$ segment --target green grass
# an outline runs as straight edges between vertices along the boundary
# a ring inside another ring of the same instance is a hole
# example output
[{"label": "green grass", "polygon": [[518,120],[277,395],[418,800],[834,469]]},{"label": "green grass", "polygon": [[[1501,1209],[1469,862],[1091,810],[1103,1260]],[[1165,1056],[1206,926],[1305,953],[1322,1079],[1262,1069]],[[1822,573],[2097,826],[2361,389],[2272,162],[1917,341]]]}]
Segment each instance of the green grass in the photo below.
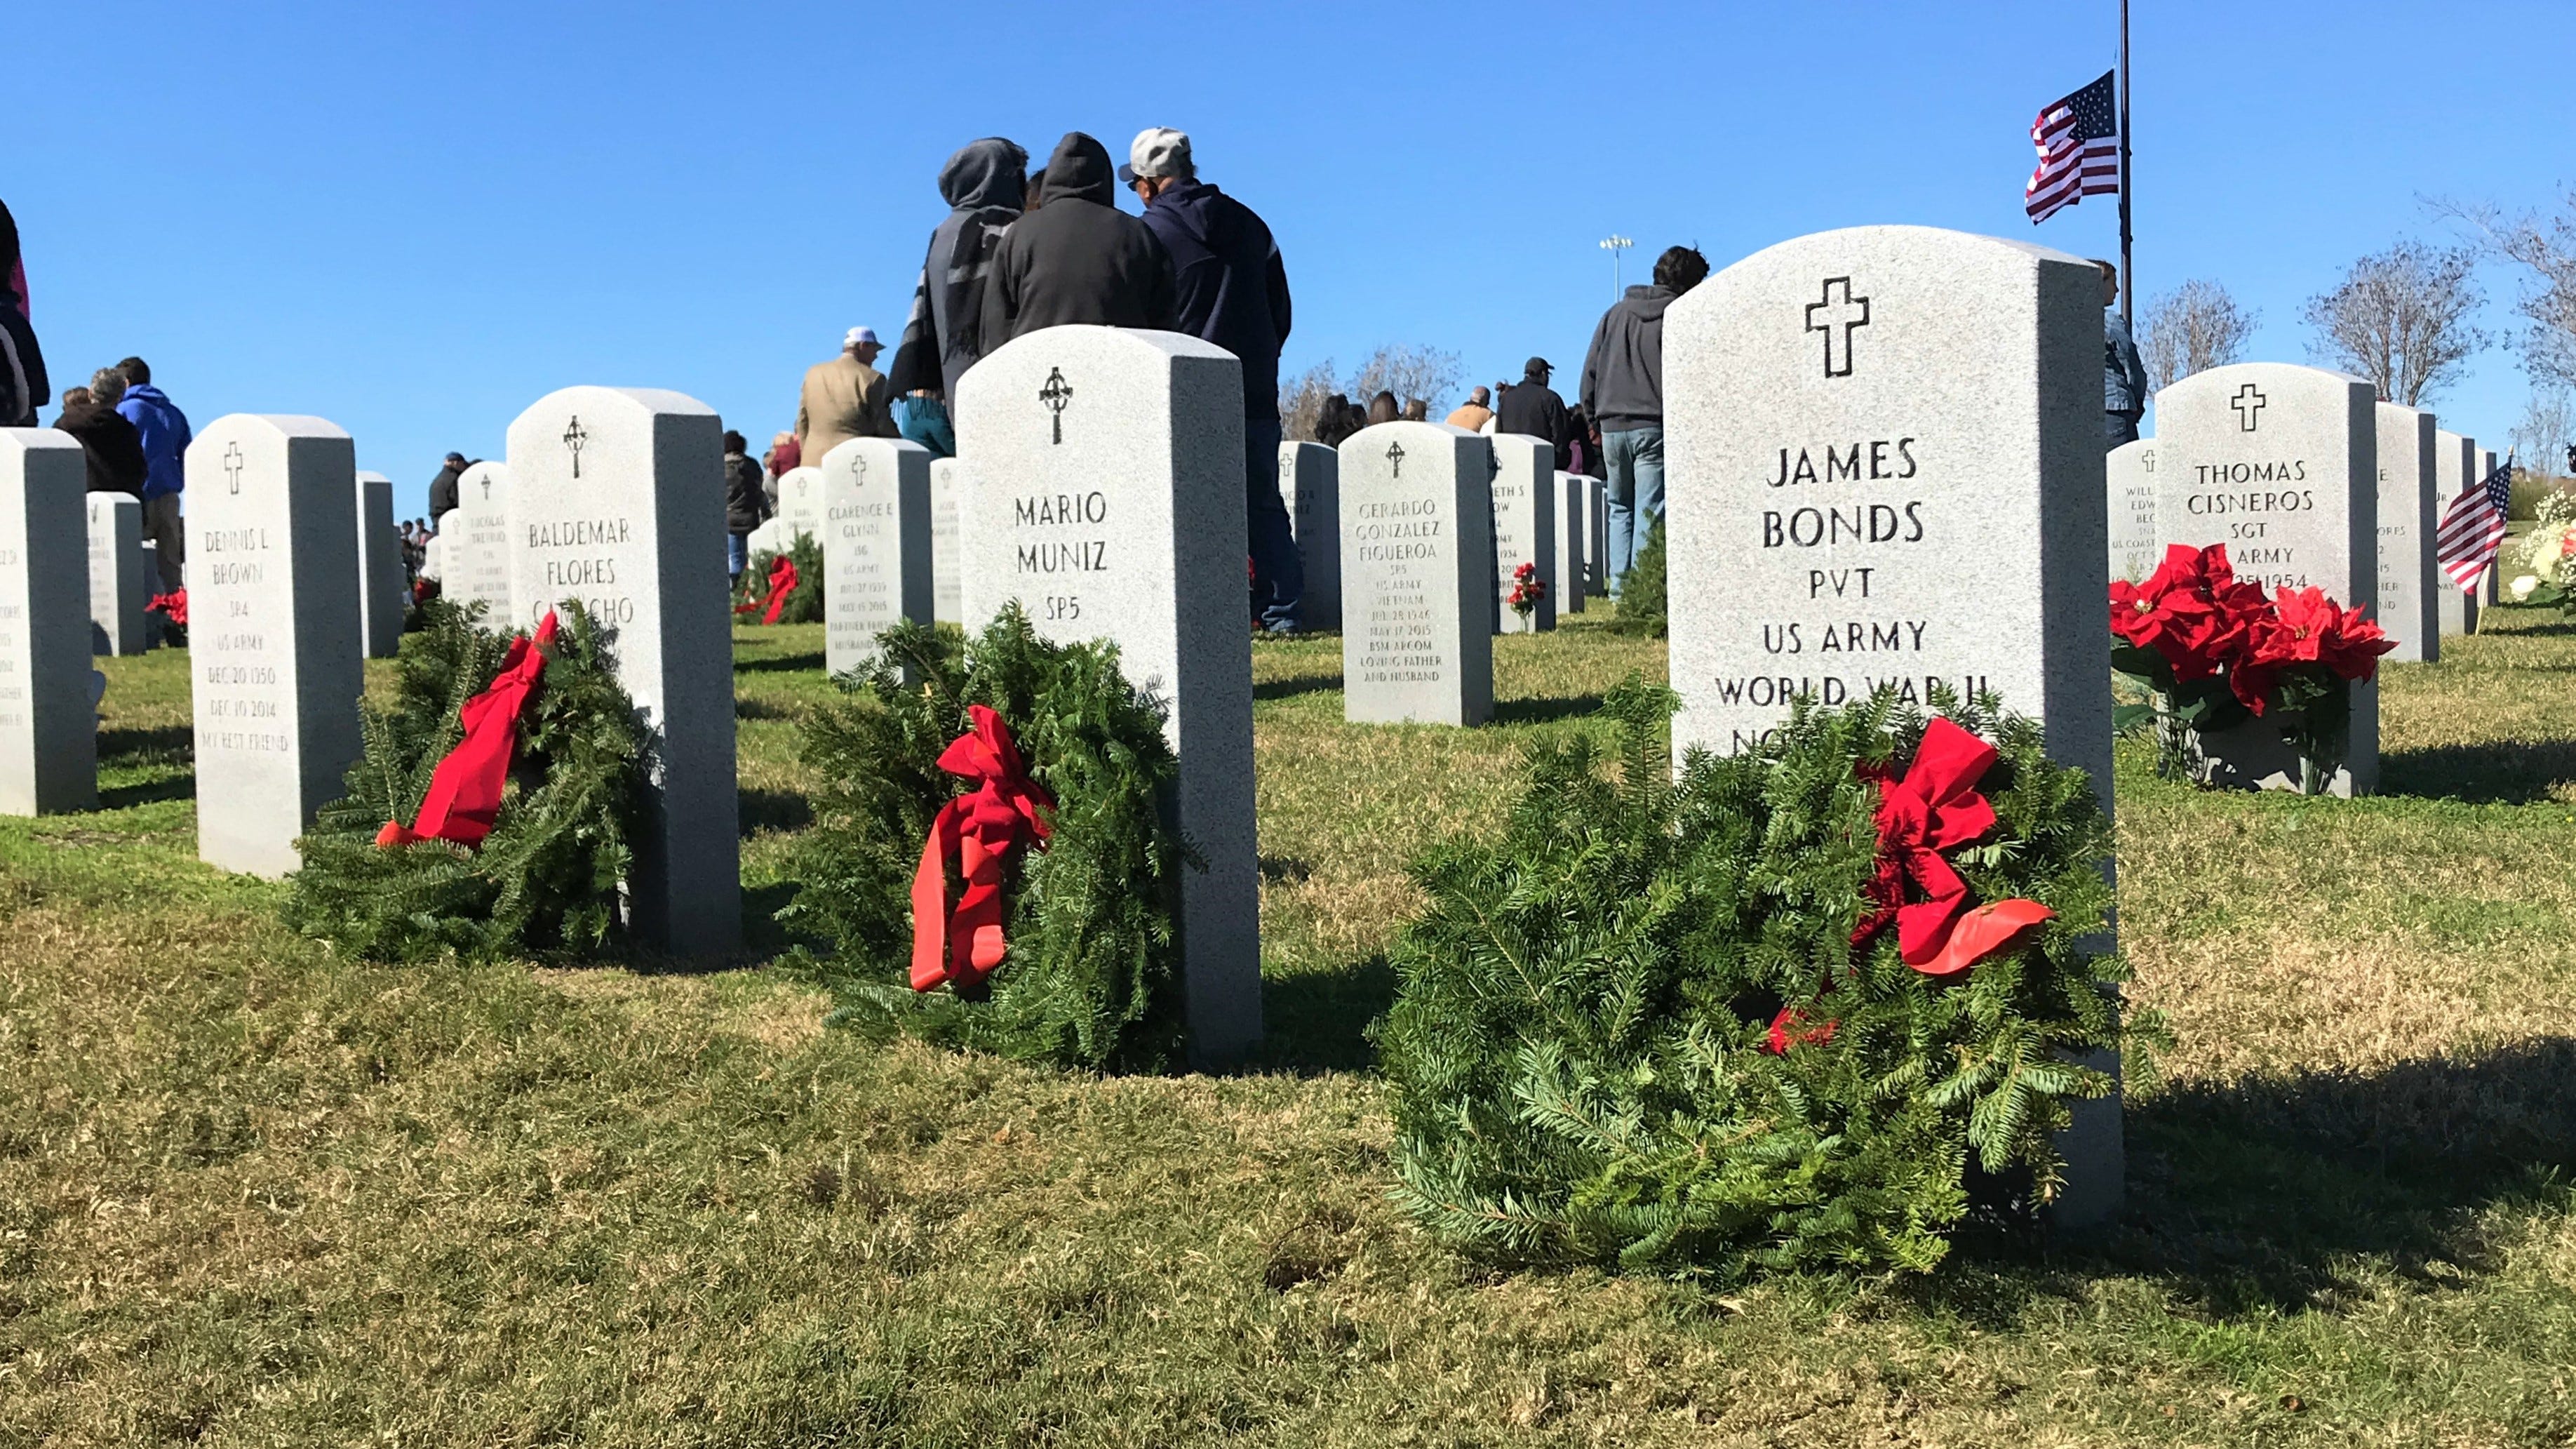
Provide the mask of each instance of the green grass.
[{"label": "green grass", "polygon": [[[1604,633],[1598,612],[1552,637],[1497,640],[1499,725],[1474,732],[1342,724],[1336,640],[1255,645],[1268,1048],[1257,1069],[1228,1077],[1104,1080],[824,1032],[822,998],[759,963],[786,939],[762,920],[735,968],[366,967],[278,929],[278,889],[195,864],[184,655],[107,661],[101,811],[0,827],[0,1444],[772,1445],[2566,1444],[2576,1433],[2576,640],[2570,625],[2507,608],[2438,664],[2385,672],[2385,796],[2347,803],[2200,794],[2154,779],[2135,750],[2120,755],[2121,923],[2140,999],[2169,1013],[2179,1036],[2162,1081],[2131,1094],[2132,1212],[2098,1242],[1971,1242],[1932,1280],[1783,1279],[1723,1296],[1683,1282],[1474,1271],[1426,1243],[1387,1202],[1389,1125],[1362,1031],[1392,990],[1380,954],[1416,901],[1403,865],[1442,833],[1495,829],[1525,742],[1572,729],[1629,669],[1661,673],[1662,645]],[[761,911],[786,898],[806,809],[796,721],[830,692],[813,626],[737,634],[746,880]]]}]

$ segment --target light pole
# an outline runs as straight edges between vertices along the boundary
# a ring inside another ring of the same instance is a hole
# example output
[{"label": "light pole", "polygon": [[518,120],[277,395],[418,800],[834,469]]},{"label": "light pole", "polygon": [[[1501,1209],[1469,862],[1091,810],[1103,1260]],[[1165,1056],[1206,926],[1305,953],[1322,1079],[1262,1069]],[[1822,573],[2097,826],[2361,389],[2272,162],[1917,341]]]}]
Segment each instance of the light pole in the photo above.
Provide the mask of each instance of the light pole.
[{"label": "light pole", "polygon": [[1625,236],[1614,234],[1598,243],[1601,248],[1611,253],[1614,264],[1614,302],[1624,294],[1622,267],[1622,253],[1633,245],[1633,240]]}]

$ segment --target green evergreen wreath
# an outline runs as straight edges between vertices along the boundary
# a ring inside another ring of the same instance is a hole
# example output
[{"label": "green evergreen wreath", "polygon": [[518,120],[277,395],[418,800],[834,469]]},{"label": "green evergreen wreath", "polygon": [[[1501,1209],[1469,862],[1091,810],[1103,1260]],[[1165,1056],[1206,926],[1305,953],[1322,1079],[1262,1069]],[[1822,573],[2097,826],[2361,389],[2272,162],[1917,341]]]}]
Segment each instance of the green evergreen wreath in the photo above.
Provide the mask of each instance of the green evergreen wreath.
[{"label": "green evergreen wreath", "polygon": [[[1013,607],[972,640],[909,622],[883,632],[875,664],[841,680],[857,697],[818,709],[807,722],[804,761],[825,784],[814,800],[816,823],[801,851],[802,891],[781,918],[832,939],[830,954],[800,959],[841,1001],[835,1024],[896,1030],[1007,1056],[1095,1069],[1156,1070],[1172,1064],[1182,1043],[1174,919],[1180,872],[1192,858],[1163,808],[1177,781],[1177,763],[1164,738],[1162,706],[1127,682],[1108,643],[1051,644]],[[1012,732],[1031,777],[1055,798],[1048,848],[1020,851],[1004,886],[1003,926],[1009,952],[982,992],[912,991],[907,980],[913,938],[909,892],[933,818],[967,783],[937,766],[939,755],[967,729],[970,703],[997,710]]]},{"label": "green evergreen wreath", "polygon": [[433,598],[420,606],[421,628],[403,639],[392,702],[363,711],[364,757],[347,772],[344,797],[323,808],[300,845],[304,856],[283,915],[291,927],[367,959],[411,962],[445,954],[485,957],[595,951],[619,937],[618,888],[627,871],[650,741],[617,681],[604,633],[575,602],[562,606],[562,627],[522,721],[510,782],[491,833],[474,850],[439,840],[381,849],[374,838],[386,821],[415,821],[436,765],[461,739],[460,707],[495,680],[510,637],[478,627],[482,612]]},{"label": "green evergreen wreath", "polygon": [[796,533],[788,549],[767,551],[751,559],[739,580],[735,602],[738,621],[761,624],[768,596],[768,579],[775,560],[783,554],[794,563],[798,579],[781,612],[778,623],[819,623],[825,619],[823,550],[820,541],[811,533]]},{"label": "green evergreen wreath", "polygon": [[[1980,787],[1999,818],[1995,830],[1949,855],[1978,902],[2030,896],[2057,912],[2025,945],[1938,980],[1902,964],[1892,927],[1853,947],[1876,852],[1876,789],[1855,767],[1910,761],[1927,721],[1886,695],[1839,710],[1800,709],[1762,750],[1728,758],[1694,754],[1675,783],[1664,745],[1676,696],[1632,678],[1607,698],[1625,743],[1613,761],[1588,737],[1535,747],[1505,835],[1497,844],[1450,844],[1417,870],[1431,905],[1395,947],[1399,997],[1375,1030],[1396,1103],[1398,1196],[1435,1236],[1476,1257],[1507,1263],[1591,1262],[1737,1278],[1754,1271],[1819,1266],[1931,1270],[1969,1206],[1967,1170],[2028,1175],[2035,1196],[2053,1195],[2063,1167],[2050,1142],[2072,1099],[2102,1094],[2110,1080],[2066,1059],[2123,1040],[2108,986],[2126,975],[2118,959],[2090,954],[2112,899],[2102,871],[2113,837],[2083,772],[2048,762],[2033,722],[1936,698],[1935,707],[2000,750]],[[1778,1051],[1772,1031],[1783,1006],[1800,1009]]]},{"label": "green evergreen wreath", "polygon": [[1621,592],[1611,627],[1615,632],[1657,638],[1668,636],[1665,521],[1660,515],[1653,520],[1629,570],[1621,578]]}]

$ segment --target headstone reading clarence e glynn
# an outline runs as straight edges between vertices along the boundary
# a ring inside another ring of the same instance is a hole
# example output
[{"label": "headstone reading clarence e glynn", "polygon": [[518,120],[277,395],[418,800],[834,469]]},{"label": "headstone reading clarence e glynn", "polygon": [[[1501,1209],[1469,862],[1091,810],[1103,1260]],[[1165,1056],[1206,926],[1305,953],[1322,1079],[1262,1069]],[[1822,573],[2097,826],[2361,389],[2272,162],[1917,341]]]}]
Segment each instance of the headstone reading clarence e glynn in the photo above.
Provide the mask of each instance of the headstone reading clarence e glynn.
[{"label": "headstone reading clarence e glynn", "polygon": [[144,652],[148,643],[145,609],[149,596],[140,543],[140,500],[124,493],[91,493],[86,498],[90,615],[93,654],[124,656]]},{"label": "headstone reading clarence e glynn", "polygon": [[[2436,428],[2434,459],[2437,528],[2440,512],[2470,484],[2478,451],[2473,438]],[[2474,633],[2478,622],[2479,601],[2476,593],[2463,590],[2437,569],[2436,609],[2440,634],[2446,637]]]},{"label": "headstone reading clarence e glynn", "polygon": [[[1532,633],[1552,630],[1556,627],[1553,447],[1543,439],[1499,432],[1490,439],[1490,459],[1495,575],[1493,626],[1498,633]],[[1526,564],[1535,567],[1534,579],[1543,585],[1534,608],[1523,614],[1505,602],[1515,586],[1515,570]]]},{"label": "headstone reading clarence e glynn", "polygon": [[200,859],[224,869],[275,878],[302,863],[295,843],[322,806],[342,794],[345,772],[362,751],[358,702],[363,680],[354,450],[349,434],[315,417],[231,414],[198,433],[186,451],[186,549]]},{"label": "headstone reading clarence e glynn", "polygon": [[2375,618],[2398,646],[2383,658],[2393,662],[2432,662],[2438,660],[2439,622],[2437,589],[2448,581],[2439,570],[2434,548],[2436,424],[2434,414],[2381,401],[2375,405],[2377,501]]},{"label": "headstone reading clarence e glynn", "polygon": [[2145,581],[2162,562],[2163,548],[2156,530],[2157,477],[2154,439],[2139,439],[2110,450],[2105,461],[2109,540],[2109,580]]},{"label": "headstone reading clarence e glynn", "polygon": [[934,459],[930,465],[931,542],[934,622],[965,624],[958,527],[961,460],[953,456]]},{"label": "headstone reading clarence e glynn", "polygon": [[92,667],[85,549],[75,549],[88,527],[84,501],[87,476],[84,450],[70,435],[50,429],[0,428],[0,815],[28,816],[89,809],[96,804],[96,717],[90,690]]},{"label": "headstone reading clarence e glynn", "polygon": [[807,465],[792,469],[778,478],[777,517],[780,523],[779,550],[790,549],[799,535],[818,540],[822,538],[826,512],[822,471],[819,466]]},{"label": "headstone reading clarence e glynn", "polygon": [[1559,470],[1554,474],[1556,511],[1555,540],[1556,565],[1551,576],[1551,592],[1560,614],[1584,612],[1586,590],[1586,500],[1589,490],[1587,478]]},{"label": "headstone reading clarence e glynn", "polygon": [[461,606],[482,602],[486,627],[501,628],[514,617],[511,605],[512,564],[508,510],[510,473],[505,462],[489,460],[473,464],[459,478],[459,506],[447,515],[440,538],[445,549],[446,576],[442,582],[443,596]]},{"label": "headstone reading clarence e glynn", "polygon": [[876,635],[900,620],[933,622],[929,491],[932,460],[929,450],[905,440],[862,437],[844,440],[827,453],[817,471],[825,518],[819,538],[824,552],[827,672],[837,675],[872,661],[877,654]]},{"label": "headstone reading clarence e glynn", "polygon": [[[2102,346],[2099,273],[2091,262],[2034,246],[1928,227],[1872,226],[1809,235],[1770,247],[1708,278],[1666,313],[1667,566],[1676,761],[1693,746],[1731,754],[1757,745],[1802,698],[1837,707],[1883,688],[1926,705],[1935,683],[1962,697],[1990,688],[2005,708],[2038,719],[2050,757],[2087,772],[2106,811],[2111,807],[2111,697],[2105,683],[2107,518],[2097,373]],[[2099,1223],[2117,1213],[2123,1189],[2120,1111],[2116,1096],[2079,1105],[2061,1144],[2069,1174],[2055,1213],[2068,1225]],[[2115,1055],[2089,1063],[2116,1074]]]},{"label": "headstone reading clarence e glynn", "polygon": [[[2376,602],[2377,425],[2374,388],[2356,377],[2295,364],[2247,363],[2212,368],[2177,381],[2156,396],[2160,475],[2159,528],[2166,542],[2202,547],[2223,542],[2237,578],[2260,582],[2265,590],[2318,588],[2341,605],[2368,609]],[[2204,732],[2198,774],[2207,783],[2256,788],[2298,788],[2299,760],[2270,719],[2252,719],[2230,730]],[[2336,795],[2367,793],[2376,787],[2378,768],[2378,698],[2376,682],[2354,684],[2346,763],[2327,786]]]},{"label": "headstone reading clarence e glynn", "polygon": [[1401,421],[1364,428],[1340,444],[1339,476],[1343,482],[1341,564],[1346,610],[1343,628],[1345,719],[1356,724],[1412,722],[1464,726],[1483,724],[1492,713],[1492,538],[1491,439],[1444,424]]},{"label": "headstone reading clarence e glynn", "polygon": [[1304,586],[1301,602],[1301,627],[1312,630],[1339,630],[1342,626],[1342,597],[1338,457],[1335,450],[1318,443],[1289,441],[1279,445],[1279,485],[1303,568]]},{"label": "headstone reading clarence e glynn", "polygon": [[355,474],[356,540],[361,617],[360,639],[367,658],[391,658],[397,653],[407,605],[407,584],[401,553],[401,541],[394,522],[393,482],[381,473],[361,471]]},{"label": "headstone reading clarence e glynn", "polygon": [[1167,702],[1166,733],[1180,761],[1175,822],[1205,865],[1182,870],[1178,925],[1189,1055],[1201,1065],[1239,1059],[1261,1040],[1260,960],[1246,580],[1243,405],[1240,363],[1223,349],[1185,335],[1074,324],[1028,332],[987,355],[959,381],[954,421],[960,455],[973,461],[961,479],[959,516],[965,613],[971,630],[1017,601],[1041,635],[1058,640],[1104,639],[1116,644],[1127,679]]},{"label": "headstone reading clarence e glynn", "polygon": [[714,411],[674,391],[577,386],[551,393],[522,412],[507,432],[514,625],[529,629],[565,600],[578,600],[595,620],[610,628],[617,675],[653,739],[644,821],[628,882],[634,930],[648,944],[681,956],[719,954],[739,946],[741,925],[737,785],[721,425]]}]

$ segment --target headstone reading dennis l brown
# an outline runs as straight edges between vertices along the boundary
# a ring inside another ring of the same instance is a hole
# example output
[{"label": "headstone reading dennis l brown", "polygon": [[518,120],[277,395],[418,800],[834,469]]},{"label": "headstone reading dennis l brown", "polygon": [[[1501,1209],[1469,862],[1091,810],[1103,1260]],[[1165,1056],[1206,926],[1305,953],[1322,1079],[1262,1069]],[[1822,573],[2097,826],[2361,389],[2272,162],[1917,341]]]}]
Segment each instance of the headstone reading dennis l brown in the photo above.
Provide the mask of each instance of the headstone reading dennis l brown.
[{"label": "headstone reading dennis l brown", "polygon": [[900,620],[933,621],[929,490],[932,458],[927,449],[905,440],[858,436],[835,445],[816,469],[825,518],[819,538],[824,553],[827,671],[835,676],[874,660],[877,634]]},{"label": "headstone reading dennis l brown", "polygon": [[87,531],[85,451],[70,435],[50,429],[0,428],[0,815],[28,816],[89,809],[96,804],[96,720],[91,693],[91,624],[85,584],[87,549],[75,547]]},{"label": "headstone reading dennis l brown", "polygon": [[1175,821],[1205,865],[1182,870],[1178,922],[1190,1058],[1201,1066],[1239,1059],[1260,1041],[1262,1016],[1246,569],[1245,446],[1240,363],[1222,348],[1176,333],[1069,324],[1026,333],[987,355],[959,381],[954,420],[960,456],[973,461],[961,479],[959,525],[966,620],[974,630],[1016,601],[1042,635],[1057,640],[1104,639],[1116,645],[1127,678],[1167,702],[1166,732],[1180,762]]},{"label": "headstone reading dennis l brown", "polygon": [[2155,440],[2139,439],[2110,450],[2105,460],[2109,546],[2109,579],[2139,582],[2149,577],[2161,564],[2164,550],[2156,529],[2157,489]]},{"label": "headstone reading dennis l brown", "polygon": [[[122,492],[87,494],[88,568],[92,650],[96,654],[124,656],[144,652],[148,645],[145,614],[150,592],[140,543],[140,500]],[[157,574],[148,576],[150,583],[157,583]]]},{"label": "headstone reading dennis l brown", "polygon": [[930,464],[931,544],[934,622],[964,625],[965,621],[958,526],[961,460],[953,456],[934,459]]},{"label": "headstone reading dennis l brown", "polygon": [[718,955],[739,945],[741,920],[736,758],[721,426],[712,410],[674,391],[577,386],[542,397],[511,424],[507,436],[514,625],[529,629],[564,600],[578,600],[594,619],[612,629],[616,672],[653,739],[644,823],[628,881],[635,932],[647,944],[680,956]]},{"label": "headstone reading dennis l brown", "polygon": [[1335,450],[1318,443],[1287,441],[1279,445],[1279,489],[1291,520],[1293,539],[1303,564],[1304,588],[1301,603],[1301,627],[1311,630],[1334,631],[1342,628],[1342,590],[1338,458]]},{"label": "headstone reading dennis l brown", "polygon": [[1587,560],[1586,553],[1586,508],[1590,480],[1570,472],[1558,471],[1554,474],[1556,507],[1555,534],[1556,566],[1551,576],[1551,592],[1560,614],[1585,612]]},{"label": "headstone reading dennis l brown", "polygon": [[2375,619],[2398,646],[2383,658],[2393,662],[2437,662],[2440,636],[2437,589],[2449,582],[2440,572],[2433,543],[2437,513],[2435,463],[2437,429],[2434,414],[2385,402],[2375,403],[2377,502]]},{"label": "headstone reading dennis l brown", "polygon": [[[2439,513],[2470,484],[2478,451],[2474,438],[2436,428],[2434,460],[2437,527]],[[2437,563],[2436,610],[2440,635],[2447,637],[2474,633],[2478,622],[2479,601],[2476,593],[2458,588],[2447,575],[2439,572]]]},{"label": "headstone reading dennis l brown", "polygon": [[[2106,812],[2111,808],[2111,696],[2104,677],[2108,609],[2103,569],[2108,535],[2098,376],[2102,347],[2099,273],[2091,262],[2034,246],[1928,227],[1871,226],[1796,237],[1716,273],[1672,305],[1664,326],[1671,680],[1684,701],[1673,730],[1676,761],[1692,746],[1733,753],[1755,746],[1803,698],[1838,707],[1883,688],[1925,705],[1936,683],[1963,697],[1990,688],[2005,708],[2038,719],[2051,758],[2086,771]],[[2100,1223],[2118,1212],[2124,1177],[2118,1097],[2077,1104],[2059,1144],[2069,1168],[2055,1216],[2069,1226]],[[2090,1063],[2116,1075],[2115,1055]]]},{"label": "headstone reading dennis l brown", "polygon": [[[1555,490],[1552,446],[1544,439],[1499,432],[1489,439],[1495,574],[1493,628],[1497,633],[1529,633],[1552,631],[1556,626]],[[1534,578],[1545,585],[1535,607],[1523,615],[1505,601],[1515,586],[1515,571],[1525,564],[1535,567]]]},{"label": "headstone reading dennis l brown", "polygon": [[362,751],[358,703],[364,680],[354,454],[349,435],[319,417],[230,414],[196,435],[186,452],[186,546],[199,857],[223,869],[275,878],[299,868],[296,843],[321,806],[342,794],[345,772]]},{"label": "headstone reading dennis l brown", "polygon": [[789,550],[800,535],[820,541],[823,537],[826,509],[822,470],[819,466],[805,465],[790,470],[778,478],[777,516],[780,526],[777,547],[782,552]]},{"label": "headstone reading dennis l brown", "polygon": [[407,606],[407,583],[401,552],[401,541],[394,522],[393,482],[381,473],[361,471],[355,474],[356,540],[361,616],[360,636],[366,658],[391,658],[397,653]]},{"label": "headstone reading dennis l brown", "polygon": [[1492,494],[1490,488],[1492,439],[1444,424],[1398,421],[1365,428],[1341,443],[1338,472],[1343,485],[1341,554],[1346,610],[1343,628],[1345,719],[1354,723],[1420,722],[1464,727],[1485,723],[1492,711]]},{"label": "headstone reading dennis l brown", "polygon": [[[2213,368],[2177,381],[2157,395],[2160,532],[2168,543],[2226,546],[2236,577],[2260,582],[2265,590],[2317,588],[2344,606],[2370,609],[2376,601],[2377,431],[2374,388],[2357,377],[2294,364],[2248,363]],[[2270,720],[2254,719],[2227,731],[2202,733],[2204,759],[2195,767],[2205,783],[2257,788],[2298,788],[2298,759]],[[2327,787],[2338,796],[2374,790],[2378,771],[2378,699],[2376,681],[2354,685],[2346,762]]]},{"label": "headstone reading dennis l brown", "polygon": [[459,506],[447,515],[440,538],[445,551],[442,596],[461,606],[482,602],[486,627],[501,629],[514,617],[511,605],[512,562],[508,511],[510,474],[504,461],[488,460],[473,464],[459,478]]}]

